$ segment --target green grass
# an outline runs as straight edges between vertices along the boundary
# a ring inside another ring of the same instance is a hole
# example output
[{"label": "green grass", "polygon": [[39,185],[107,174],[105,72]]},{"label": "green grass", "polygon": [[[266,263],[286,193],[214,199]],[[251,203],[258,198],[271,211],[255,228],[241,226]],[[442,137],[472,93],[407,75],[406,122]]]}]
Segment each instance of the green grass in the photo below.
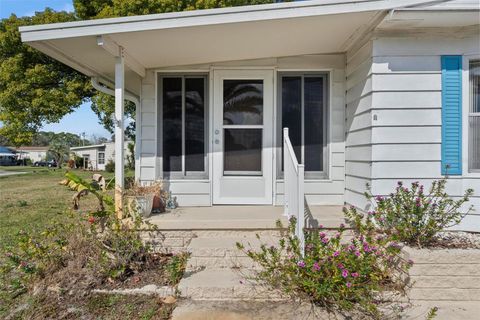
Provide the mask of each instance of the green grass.
[{"label": "green grass", "polygon": [[[71,208],[71,200],[73,193],[64,186],[58,183],[64,178],[66,170],[62,169],[35,168],[29,167],[0,167],[0,170],[21,171],[29,171],[25,174],[0,177],[0,255],[7,246],[15,245],[17,235],[19,231],[36,231],[41,230],[53,220],[62,218],[62,214]],[[95,205],[95,200],[91,198],[86,198],[85,205],[80,208],[83,211]],[[88,179],[92,176],[92,172],[87,172],[76,170],[74,171],[82,177]],[[102,173],[108,179],[114,175],[110,173]]]}]

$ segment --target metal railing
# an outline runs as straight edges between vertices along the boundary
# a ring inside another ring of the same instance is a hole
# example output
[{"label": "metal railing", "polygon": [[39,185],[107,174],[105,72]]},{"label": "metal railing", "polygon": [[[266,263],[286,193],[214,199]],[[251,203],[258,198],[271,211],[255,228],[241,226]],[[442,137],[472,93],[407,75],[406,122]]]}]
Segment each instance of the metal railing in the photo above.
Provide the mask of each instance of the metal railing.
[{"label": "metal railing", "polygon": [[284,214],[290,219],[292,216],[296,218],[296,228],[295,232],[300,242],[300,247],[302,254],[304,253],[305,241],[304,231],[305,223],[305,210],[304,187],[304,165],[299,163],[294,152],[294,150],[290,141],[288,128],[283,128],[283,138],[284,178]]}]

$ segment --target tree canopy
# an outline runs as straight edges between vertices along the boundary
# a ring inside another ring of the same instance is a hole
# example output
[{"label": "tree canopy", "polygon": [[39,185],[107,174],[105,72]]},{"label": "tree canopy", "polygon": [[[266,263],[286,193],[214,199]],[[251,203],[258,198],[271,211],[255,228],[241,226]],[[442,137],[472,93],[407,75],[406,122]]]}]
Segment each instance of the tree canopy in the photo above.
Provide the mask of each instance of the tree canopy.
[{"label": "tree canopy", "polygon": [[[13,14],[9,17],[0,21],[0,123],[1,121],[0,134],[16,146],[31,143],[34,136],[45,123],[57,122],[65,115],[72,112],[84,102],[92,101],[92,109],[97,115],[101,124],[109,131],[114,132],[111,117],[114,111],[114,101],[112,97],[95,91],[91,86],[89,78],[61,63],[22,43],[18,27],[21,26],[134,15],[234,6],[277,2],[270,0],[73,0],[75,13],[59,12],[47,8],[42,12],[37,12],[31,17],[18,17]],[[126,103],[126,115],[134,120],[135,108],[132,103]],[[132,136],[134,131],[133,121],[127,130],[127,135]]]}]

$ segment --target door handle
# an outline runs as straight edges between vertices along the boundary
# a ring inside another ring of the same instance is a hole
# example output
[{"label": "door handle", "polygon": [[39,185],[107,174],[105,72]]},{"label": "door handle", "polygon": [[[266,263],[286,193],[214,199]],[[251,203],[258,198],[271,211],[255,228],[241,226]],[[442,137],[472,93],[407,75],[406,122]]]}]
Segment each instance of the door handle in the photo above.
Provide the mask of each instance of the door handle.
[{"label": "door handle", "polygon": [[220,140],[219,139],[215,139],[215,144],[219,144],[220,142]]}]

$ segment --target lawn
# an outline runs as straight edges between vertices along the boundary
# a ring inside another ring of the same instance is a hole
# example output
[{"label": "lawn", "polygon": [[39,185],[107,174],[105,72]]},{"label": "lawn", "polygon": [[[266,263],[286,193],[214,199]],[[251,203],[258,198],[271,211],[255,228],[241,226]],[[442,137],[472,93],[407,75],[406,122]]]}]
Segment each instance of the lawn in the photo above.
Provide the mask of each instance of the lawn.
[{"label": "lawn", "polygon": [[[14,245],[16,237],[19,231],[30,231],[41,230],[50,222],[54,219],[61,219],[63,213],[71,208],[71,202],[72,192],[65,187],[59,184],[63,177],[66,171],[65,169],[56,169],[25,167],[0,167],[0,171],[17,171],[28,172],[25,174],[0,177],[0,254],[8,246]],[[93,173],[76,170],[74,171],[84,178],[90,178]],[[86,199],[88,204],[85,208],[94,204],[90,199]],[[111,177],[112,173],[105,173],[105,177]]]},{"label": "lawn", "polygon": [[[18,235],[20,231],[33,232],[41,232],[50,224],[55,221],[60,221],[66,217],[65,213],[70,211],[73,192],[58,183],[64,179],[65,169],[57,169],[26,167],[0,167],[0,171],[19,171],[27,173],[0,177],[0,267],[5,255],[7,248],[16,246]],[[0,291],[0,318],[11,317],[20,319],[27,318],[32,319],[65,317],[66,318],[117,319],[120,313],[124,319],[168,319],[173,306],[163,304],[161,299],[149,296],[131,296],[90,294],[79,300],[66,303],[61,299],[55,299],[44,301],[38,297],[28,294],[12,297],[5,292]],[[82,202],[79,214],[96,206],[96,200],[92,197],[86,197]],[[93,173],[79,170],[75,170],[76,174],[86,179],[90,179]],[[114,174],[101,172],[108,180]],[[134,172],[128,171],[125,176],[131,177]]]}]

